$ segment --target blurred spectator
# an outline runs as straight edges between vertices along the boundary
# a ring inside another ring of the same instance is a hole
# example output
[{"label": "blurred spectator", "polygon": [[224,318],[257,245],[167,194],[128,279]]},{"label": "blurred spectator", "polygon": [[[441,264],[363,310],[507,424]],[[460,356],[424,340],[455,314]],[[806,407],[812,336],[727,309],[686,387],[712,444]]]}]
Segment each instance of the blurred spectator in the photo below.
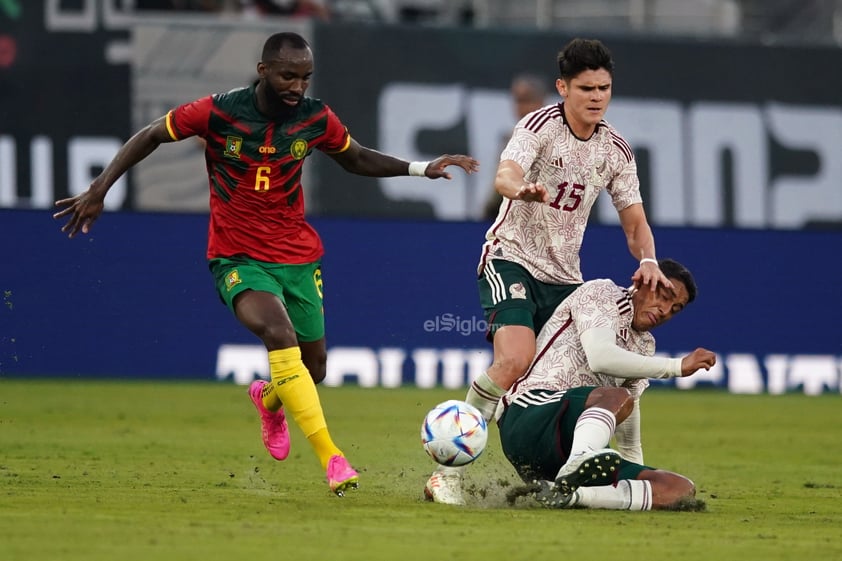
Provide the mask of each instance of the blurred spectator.
[{"label": "blurred spectator", "polygon": [[[548,91],[544,77],[528,74],[521,74],[514,77],[511,84],[510,91],[514,112],[517,122],[527,114],[544,106]],[[493,220],[497,215],[503,197],[493,189],[483,209],[483,219]],[[507,142],[507,138],[502,141],[501,151]]]},{"label": "blurred spectator", "polygon": [[367,4],[369,8],[375,12],[379,20],[392,23],[400,23],[424,25],[450,25],[469,26],[473,24],[474,16],[474,6],[472,0],[333,0],[338,12],[349,12],[349,4]]}]

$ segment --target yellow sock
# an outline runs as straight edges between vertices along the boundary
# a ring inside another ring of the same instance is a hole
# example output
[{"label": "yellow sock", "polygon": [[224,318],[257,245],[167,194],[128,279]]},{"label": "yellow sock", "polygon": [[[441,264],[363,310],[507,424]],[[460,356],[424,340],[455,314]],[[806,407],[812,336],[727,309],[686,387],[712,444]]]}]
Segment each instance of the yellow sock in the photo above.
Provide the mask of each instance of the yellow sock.
[{"label": "yellow sock", "polygon": [[[285,406],[287,411],[305,435],[316,453],[324,470],[330,457],[342,453],[333,442],[329,434],[315,384],[301,359],[300,348],[292,347],[269,352],[270,371],[275,395]],[[264,393],[264,404],[267,397]]]},{"label": "yellow sock", "polygon": [[271,412],[276,412],[281,408],[283,404],[275,389],[274,384],[270,382],[263,386],[261,396],[264,407]]}]

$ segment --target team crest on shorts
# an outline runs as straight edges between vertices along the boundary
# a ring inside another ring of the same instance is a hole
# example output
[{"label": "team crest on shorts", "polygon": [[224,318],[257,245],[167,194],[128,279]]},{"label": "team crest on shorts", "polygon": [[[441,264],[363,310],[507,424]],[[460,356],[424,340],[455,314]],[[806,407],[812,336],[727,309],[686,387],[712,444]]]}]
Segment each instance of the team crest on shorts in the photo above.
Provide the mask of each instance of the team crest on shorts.
[{"label": "team crest on shorts", "polygon": [[234,269],[225,277],[225,285],[228,292],[235,286],[241,283],[242,281],[239,275],[238,270]]},{"label": "team crest on shorts", "polygon": [[225,145],[224,156],[232,158],[239,159],[242,147],[243,141],[242,137],[232,136],[227,136]]},{"label": "team crest on shorts", "polygon": [[526,299],[526,290],[522,283],[518,282],[513,284],[509,286],[509,291],[512,299]]},{"label": "team crest on shorts", "polygon": [[295,160],[300,160],[304,158],[307,154],[308,149],[308,145],[306,140],[299,138],[293,141],[290,147],[290,153]]}]

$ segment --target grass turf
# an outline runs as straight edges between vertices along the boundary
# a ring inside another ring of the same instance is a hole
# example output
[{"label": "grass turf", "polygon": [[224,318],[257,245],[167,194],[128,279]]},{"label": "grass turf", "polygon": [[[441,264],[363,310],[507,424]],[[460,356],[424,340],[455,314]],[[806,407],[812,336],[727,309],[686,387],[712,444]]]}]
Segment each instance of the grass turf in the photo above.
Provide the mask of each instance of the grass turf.
[{"label": "grass turf", "polygon": [[0,557],[3,561],[60,559],[64,561],[135,560],[391,560],[466,559],[470,560],[611,559],[655,561],[841,559],[842,452],[839,446],[840,396],[737,396],[718,391],[650,389],[643,398],[644,450],[648,464],[685,474],[696,482],[704,512],[546,511],[524,498],[509,507],[505,494],[520,483],[500,452],[497,429],[492,427],[487,451],[467,473],[468,507],[454,508],[422,501],[422,488],[433,466],[420,447],[419,428],[425,412],[439,401],[462,396],[447,390],[326,388],[320,390],[332,435],[361,474],[361,488],[340,499],[330,494],[317,461],[301,433],[292,426],[293,450],[286,462],[274,462],[261,446],[258,420],[243,388],[225,383],[184,383],[54,380],[34,382],[0,378]]}]

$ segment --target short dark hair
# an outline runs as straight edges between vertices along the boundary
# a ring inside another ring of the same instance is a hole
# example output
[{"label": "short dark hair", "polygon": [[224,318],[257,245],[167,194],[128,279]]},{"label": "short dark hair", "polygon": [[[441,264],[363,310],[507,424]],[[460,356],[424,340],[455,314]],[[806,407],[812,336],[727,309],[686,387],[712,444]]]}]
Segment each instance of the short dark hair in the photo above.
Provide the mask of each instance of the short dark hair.
[{"label": "short dark hair", "polygon": [[609,50],[600,40],[575,38],[568,43],[558,55],[558,62],[560,77],[565,80],[571,79],[586,70],[606,69],[613,78],[614,62]]},{"label": "short dark hair", "polygon": [[697,286],[693,276],[685,266],[672,259],[667,258],[658,260],[659,266],[663,274],[668,278],[679,280],[685,285],[688,293],[688,303],[693,302],[697,294]]},{"label": "short dark hair", "polygon": [[281,32],[272,35],[265,41],[261,57],[262,61],[266,61],[274,57],[284,46],[289,46],[295,49],[304,49],[309,48],[309,43],[299,34],[291,32]]}]

